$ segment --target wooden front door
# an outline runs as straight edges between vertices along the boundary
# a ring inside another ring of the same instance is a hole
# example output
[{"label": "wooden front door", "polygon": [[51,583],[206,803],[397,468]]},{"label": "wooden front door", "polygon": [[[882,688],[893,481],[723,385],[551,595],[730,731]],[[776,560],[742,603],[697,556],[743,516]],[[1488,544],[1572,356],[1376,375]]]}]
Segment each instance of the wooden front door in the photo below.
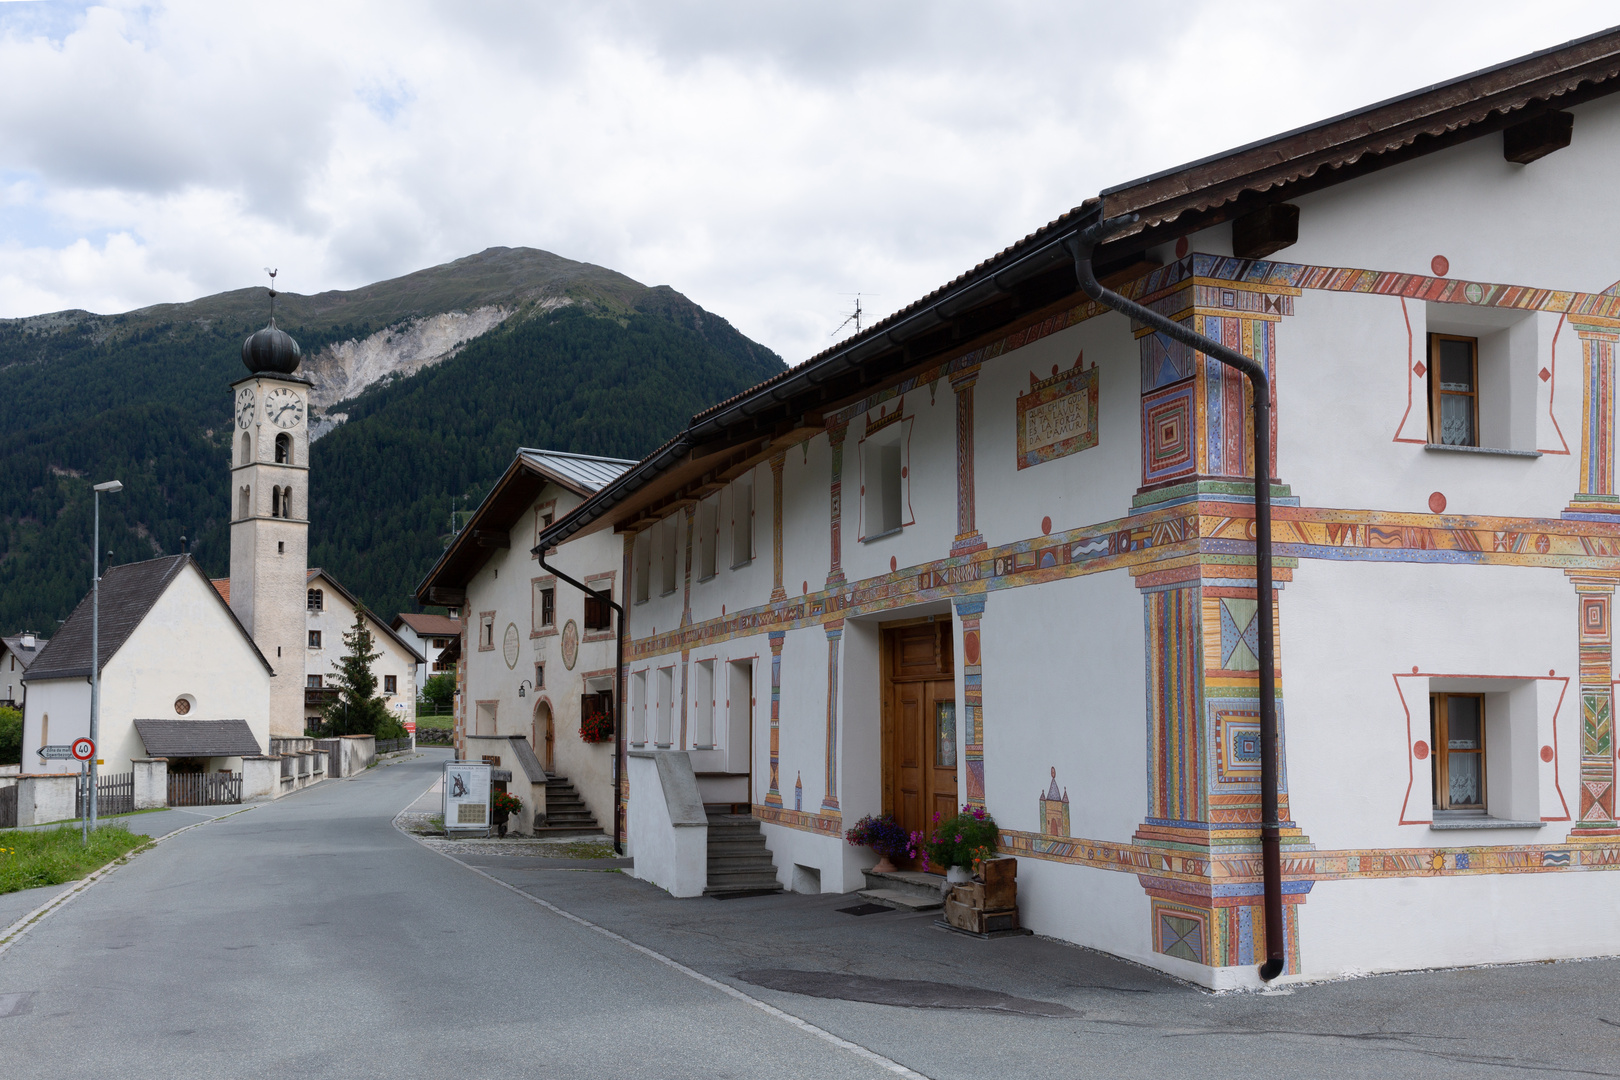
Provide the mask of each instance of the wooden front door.
[{"label": "wooden front door", "polygon": [[949,619],[883,630],[884,701],[883,730],[884,809],[908,830],[931,834],[936,817],[947,819],[957,811],[957,729],[953,639]]},{"label": "wooden front door", "polygon": [[555,768],[554,749],[555,736],[554,723],[550,706],[543,702],[536,704],[535,715],[535,745],[541,747],[543,767],[548,775],[552,774]]}]

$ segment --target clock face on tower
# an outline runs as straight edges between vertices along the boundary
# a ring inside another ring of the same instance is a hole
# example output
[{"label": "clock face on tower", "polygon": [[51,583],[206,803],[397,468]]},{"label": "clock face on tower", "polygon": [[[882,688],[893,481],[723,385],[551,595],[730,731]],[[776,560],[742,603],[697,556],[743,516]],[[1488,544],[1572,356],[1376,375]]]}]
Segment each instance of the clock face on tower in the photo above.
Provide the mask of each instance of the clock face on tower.
[{"label": "clock face on tower", "polygon": [[265,404],[266,416],[280,428],[290,429],[298,425],[303,419],[304,405],[299,395],[293,390],[283,387],[278,387],[267,394]]},{"label": "clock face on tower", "polygon": [[254,417],[255,403],[255,395],[252,388],[246,387],[238,392],[236,399],[236,421],[239,427],[244,430],[249,427]]}]

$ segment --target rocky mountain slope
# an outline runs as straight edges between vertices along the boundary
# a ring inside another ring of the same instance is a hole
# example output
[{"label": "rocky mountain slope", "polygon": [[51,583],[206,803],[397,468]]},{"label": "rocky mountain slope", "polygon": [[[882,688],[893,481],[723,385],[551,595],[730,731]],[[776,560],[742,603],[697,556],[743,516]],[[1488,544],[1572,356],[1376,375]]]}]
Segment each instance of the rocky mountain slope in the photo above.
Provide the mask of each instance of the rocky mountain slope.
[{"label": "rocky mountain slope", "polygon": [[[312,562],[321,561],[384,615],[410,604],[410,590],[439,550],[450,507],[477,499],[520,444],[635,457],[657,445],[692,413],[782,369],[781,359],[668,286],[648,287],[614,271],[530,248],[492,248],[476,255],[355,290],[279,297],[276,320],[304,346],[303,374],[312,380],[320,440],[313,454]],[[239,344],[268,314],[267,294],[261,286],[109,316],[74,310],[0,322],[0,629],[49,630],[89,585],[89,484],[114,475],[125,481],[125,492],[102,503],[106,541],[118,562],[179,550],[183,538],[211,575],[227,572],[229,383],[240,376]]]}]

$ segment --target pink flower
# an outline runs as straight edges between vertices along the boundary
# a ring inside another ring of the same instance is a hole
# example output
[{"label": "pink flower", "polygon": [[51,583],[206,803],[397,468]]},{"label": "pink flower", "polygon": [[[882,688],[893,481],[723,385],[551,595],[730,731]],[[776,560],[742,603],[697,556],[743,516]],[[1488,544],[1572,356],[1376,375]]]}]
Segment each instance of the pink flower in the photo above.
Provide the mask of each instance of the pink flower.
[{"label": "pink flower", "polygon": [[963,836],[959,833],[954,838],[956,843],[960,843],[963,842]]}]

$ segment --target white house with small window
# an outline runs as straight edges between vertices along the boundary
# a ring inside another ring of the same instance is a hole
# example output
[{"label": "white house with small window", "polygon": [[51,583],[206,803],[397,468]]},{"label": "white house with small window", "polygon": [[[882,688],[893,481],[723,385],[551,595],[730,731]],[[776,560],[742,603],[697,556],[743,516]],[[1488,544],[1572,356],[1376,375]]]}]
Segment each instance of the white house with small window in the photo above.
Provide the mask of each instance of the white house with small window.
[{"label": "white house with small window", "polygon": [[[862,815],[888,812],[916,831],[963,803],[992,813],[1016,868],[1022,925],[1218,987],[1254,985],[1269,944],[1286,956],[1284,978],[1620,953],[1620,820],[1616,816],[1614,601],[1620,578],[1620,489],[1616,472],[1616,346],[1620,341],[1620,29],[1109,189],[852,338],[697,416],[666,445],[545,530],[538,543],[567,546],[621,534],[630,546],[628,761],[687,752],[706,804],[745,794],[786,887],[842,892],[859,888],[876,857],[841,840]],[[1241,375],[1080,291],[1074,239],[1093,223],[1123,217],[1090,264],[1112,290],[1261,363],[1272,378],[1273,579],[1257,583],[1251,393]],[[1258,626],[1263,604],[1277,615],[1281,940],[1265,941]]]},{"label": "white house with small window", "polygon": [[[321,708],[337,694],[335,679],[348,648],[343,638],[354,626],[356,610],[364,606],[329,574],[317,567],[306,571],[306,653],[304,666],[306,713],[306,730],[316,730]],[[377,693],[400,724],[414,721],[419,674],[426,663],[424,655],[403,635],[365,609],[365,620],[379,656],[371,668],[378,681]]]},{"label": "white house with small window", "polygon": [[458,610],[450,609],[449,613],[443,615],[434,613],[401,613],[392,620],[390,626],[426,660],[417,668],[416,693],[420,696],[428,678],[440,674],[454,674],[454,660],[445,657],[446,652],[459,637],[461,630]]},{"label": "white house with small window", "polygon": [[[465,637],[457,664],[456,748],[461,755],[489,759],[497,769],[512,773],[510,790],[525,800],[524,812],[512,825],[519,831],[611,828],[614,813],[612,739],[615,724],[617,621],[610,606],[566,581],[567,577],[618,600],[627,568],[625,546],[612,534],[594,536],[549,553],[544,567],[532,551],[538,535],[634,463],[625,460],[522,448],[416,591],[421,604],[458,608]],[[553,806],[531,806],[530,790],[545,790]],[[524,742],[531,752],[516,753],[512,740]],[[544,778],[524,775],[530,767],[544,771]]]}]

